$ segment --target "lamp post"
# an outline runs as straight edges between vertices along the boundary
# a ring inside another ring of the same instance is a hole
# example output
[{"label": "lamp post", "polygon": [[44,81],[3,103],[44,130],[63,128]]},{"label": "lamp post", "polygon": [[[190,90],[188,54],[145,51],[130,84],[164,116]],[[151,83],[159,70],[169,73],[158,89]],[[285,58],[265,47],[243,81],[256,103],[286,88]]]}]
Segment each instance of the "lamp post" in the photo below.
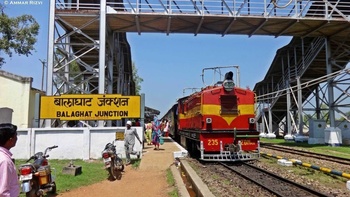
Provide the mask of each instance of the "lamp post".
[{"label": "lamp post", "polygon": [[45,68],[46,60],[43,60],[39,59],[39,60],[42,64],[42,78],[41,89],[43,92],[44,80],[44,72]]}]

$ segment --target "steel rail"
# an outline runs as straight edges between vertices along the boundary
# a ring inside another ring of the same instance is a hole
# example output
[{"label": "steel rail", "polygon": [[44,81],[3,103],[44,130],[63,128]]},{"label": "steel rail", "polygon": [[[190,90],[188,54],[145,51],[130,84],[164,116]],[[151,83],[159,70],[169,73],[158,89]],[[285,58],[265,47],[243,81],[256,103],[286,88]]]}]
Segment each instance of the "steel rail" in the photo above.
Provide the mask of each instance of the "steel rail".
[{"label": "steel rail", "polygon": [[311,152],[310,151],[298,150],[286,147],[281,147],[264,143],[260,143],[262,148],[265,148],[274,150],[281,151],[289,153],[296,154],[303,156],[307,156],[312,157],[317,159],[321,159],[346,165],[350,165],[350,159],[346,158],[343,158],[335,156],[317,153]]},{"label": "steel rail", "polygon": [[[273,173],[257,167],[247,163],[242,163],[242,165],[235,168],[226,164],[218,162],[223,166],[241,176],[249,180],[279,197],[283,197],[288,196],[292,197],[290,193],[292,192],[296,196],[312,196],[325,197],[330,195],[328,195],[320,192],[308,187],[302,185],[284,178]],[[268,179],[275,183],[280,185],[284,184],[284,189],[278,188],[273,185],[266,183]],[[261,174],[258,176],[249,176],[249,170],[251,174]],[[296,190],[299,189],[299,191]],[[288,189],[289,186],[289,191]]]}]

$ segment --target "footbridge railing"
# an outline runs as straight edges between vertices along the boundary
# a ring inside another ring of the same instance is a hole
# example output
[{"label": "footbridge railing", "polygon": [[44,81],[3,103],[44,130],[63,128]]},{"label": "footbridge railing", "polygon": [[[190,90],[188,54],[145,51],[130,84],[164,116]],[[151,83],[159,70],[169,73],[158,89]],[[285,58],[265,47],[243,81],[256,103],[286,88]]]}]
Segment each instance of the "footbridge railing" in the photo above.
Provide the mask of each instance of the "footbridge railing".
[{"label": "footbridge railing", "polygon": [[[350,21],[350,18],[346,17],[350,14],[350,2],[338,0],[123,0],[106,0],[108,7],[119,13],[142,14],[181,15],[218,15],[236,17],[260,17],[269,18],[288,17],[298,19],[313,19]],[[100,9],[100,0],[56,0],[56,9],[92,10],[96,9],[96,10]]]}]

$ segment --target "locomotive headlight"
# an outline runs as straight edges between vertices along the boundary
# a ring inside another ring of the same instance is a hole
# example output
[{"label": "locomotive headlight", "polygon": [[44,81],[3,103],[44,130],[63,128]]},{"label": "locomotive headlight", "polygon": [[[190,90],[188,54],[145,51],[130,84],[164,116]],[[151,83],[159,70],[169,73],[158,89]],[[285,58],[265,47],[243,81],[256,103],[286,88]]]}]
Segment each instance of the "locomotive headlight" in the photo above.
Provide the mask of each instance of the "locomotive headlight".
[{"label": "locomotive headlight", "polygon": [[233,81],[234,80],[226,80],[223,82],[223,86],[225,90],[225,91],[229,92],[233,90],[231,89],[233,89],[235,85]]},{"label": "locomotive headlight", "polygon": [[210,118],[206,118],[206,122],[207,124],[211,124],[212,123],[212,119]]}]

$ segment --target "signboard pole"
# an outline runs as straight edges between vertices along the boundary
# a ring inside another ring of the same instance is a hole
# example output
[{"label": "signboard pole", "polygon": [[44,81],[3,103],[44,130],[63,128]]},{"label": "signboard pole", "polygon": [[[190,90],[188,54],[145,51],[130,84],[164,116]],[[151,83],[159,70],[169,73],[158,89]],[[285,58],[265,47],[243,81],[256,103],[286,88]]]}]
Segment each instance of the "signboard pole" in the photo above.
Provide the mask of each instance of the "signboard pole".
[{"label": "signboard pole", "polygon": [[146,94],[142,93],[140,99],[141,100],[140,107],[141,107],[140,110],[140,124],[142,128],[142,139],[145,139],[144,132],[145,126],[144,126],[145,110],[145,95]]}]

